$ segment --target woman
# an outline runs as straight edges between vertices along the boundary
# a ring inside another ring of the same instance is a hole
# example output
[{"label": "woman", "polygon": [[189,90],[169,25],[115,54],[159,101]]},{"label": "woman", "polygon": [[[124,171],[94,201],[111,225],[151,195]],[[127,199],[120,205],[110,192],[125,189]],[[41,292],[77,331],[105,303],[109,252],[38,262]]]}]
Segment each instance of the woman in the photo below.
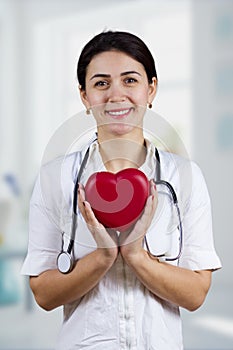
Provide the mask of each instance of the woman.
[{"label": "woman", "polygon": [[[31,201],[29,251],[23,269],[23,273],[30,275],[30,285],[38,304],[47,311],[64,305],[64,320],[56,349],[107,349],[111,350],[126,349],[148,349],[169,350],[182,349],[182,340],[179,307],[192,311],[201,306],[210,287],[212,271],[222,267],[214,249],[211,224],[210,201],[204,180],[198,167],[191,162],[192,180],[191,195],[187,194],[180,184],[177,173],[168,153],[160,152],[162,170],[167,180],[175,186],[179,198],[183,198],[183,218],[184,236],[183,251],[177,262],[171,263],[159,260],[148,253],[145,244],[145,235],[159,236],[159,227],[156,222],[152,222],[158,208],[158,194],[152,180],[150,182],[150,192],[143,213],[129,233],[119,233],[105,228],[96,218],[90,205],[85,198],[85,185],[92,172],[103,170],[115,173],[125,168],[138,168],[146,174],[148,178],[153,180],[157,164],[154,159],[155,147],[143,136],[143,120],[147,105],[151,107],[157,89],[157,77],[153,57],[144,43],[136,36],[126,32],[114,32],[108,31],[95,36],[84,48],[78,61],[78,76],[81,98],[89,114],[91,110],[96,121],[98,134],[97,139],[90,145],[87,163],[79,184],[78,206],[80,213],[79,217],[78,234],[90,238],[89,245],[76,241],[74,245],[75,264],[71,272],[63,275],[57,268],[56,260],[61,248],[68,245],[69,235],[62,226],[59,216],[61,216],[60,203],[57,194],[51,195],[53,202],[49,210],[57,213],[57,224],[50,220],[42,202],[40,192],[40,181],[36,184]],[[80,161],[73,154],[65,164],[67,188],[70,203]],[[177,165],[182,169],[186,167],[187,161],[175,155]],[[53,177],[48,174],[48,182],[53,182]],[[72,210],[70,205],[67,215],[71,216]],[[49,191],[53,191],[53,186],[48,186]]]}]

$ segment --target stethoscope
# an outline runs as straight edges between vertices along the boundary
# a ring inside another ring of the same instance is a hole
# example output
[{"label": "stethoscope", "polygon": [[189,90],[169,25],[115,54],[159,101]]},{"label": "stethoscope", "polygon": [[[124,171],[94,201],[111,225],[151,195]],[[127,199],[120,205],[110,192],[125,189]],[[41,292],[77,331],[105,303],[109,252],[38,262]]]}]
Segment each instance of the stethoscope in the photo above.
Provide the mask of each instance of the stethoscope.
[{"label": "stethoscope", "polygon": [[[77,210],[78,194],[78,186],[89,156],[90,145],[87,150],[81,163],[79,171],[76,180],[74,188],[73,197],[73,206],[72,215],[71,234],[67,250],[62,249],[57,258],[57,264],[58,270],[62,273],[68,273],[72,270],[74,263],[73,253],[72,255],[75,238],[77,226],[78,216]],[[172,185],[168,182],[164,180],[161,180],[161,167],[160,156],[156,147],[155,150],[155,156],[157,161],[155,181],[155,185],[164,185],[168,190],[171,196],[178,218],[178,223],[177,227],[179,231],[179,246],[177,254],[173,257],[167,256],[166,253],[160,255],[156,255],[152,254],[150,249],[146,235],[144,236],[144,240],[148,253],[151,257],[159,259],[161,261],[174,261],[179,259],[181,255],[182,251],[183,241],[183,230],[180,211],[178,204],[178,201],[176,193]]]}]

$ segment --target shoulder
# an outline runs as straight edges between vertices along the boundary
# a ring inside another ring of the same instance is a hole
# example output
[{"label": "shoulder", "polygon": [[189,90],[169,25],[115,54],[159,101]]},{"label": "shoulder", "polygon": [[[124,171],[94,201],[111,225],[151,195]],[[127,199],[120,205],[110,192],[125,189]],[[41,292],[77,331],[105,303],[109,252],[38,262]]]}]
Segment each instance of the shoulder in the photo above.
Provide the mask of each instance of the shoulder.
[{"label": "shoulder", "polygon": [[186,207],[189,202],[198,203],[198,205],[209,202],[209,194],[205,179],[203,173],[198,164],[194,161],[176,154],[160,150],[159,152],[161,164],[161,179],[165,180],[171,183],[175,189],[178,193],[178,195],[185,206]]},{"label": "shoulder", "polygon": [[202,171],[199,166],[196,162],[190,159],[180,155],[161,150],[159,150],[159,152],[161,164],[162,171],[171,174],[177,171],[180,172],[180,176],[183,175],[194,177],[197,179],[202,180],[203,176]]},{"label": "shoulder", "polygon": [[192,163],[193,162],[189,159],[183,156],[170,152],[158,149],[159,154],[161,162],[161,165],[167,169],[171,168],[177,168],[181,166],[186,166]]},{"label": "shoulder", "polygon": [[193,162],[189,159],[179,155],[161,150],[159,150],[160,163],[161,175],[161,179],[171,182],[176,189],[181,191],[185,189],[190,189],[193,173]]},{"label": "shoulder", "polygon": [[40,181],[46,180],[47,182],[48,180],[55,181],[60,181],[64,178],[68,176],[69,177],[74,178],[77,167],[78,167],[81,160],[82,153],[81,151],[77,151],[67,155],[60,156],[46,163],[41,165],[39,175]]},{"label": "shoulder", "polygon": [[45,163],[41,165],[39,172],[34,185],[32,194],[31,199],[31,204],[39,204],[45,207],[51,207],[53,203],[58,202],[56,203],[62,202],[65,192],[67,195],[67,189],[70,189],[72,191],[74,181],[77,169],[79,165],[81,158],[81,152],[78,151],[64,156],[60,156]]},{"label": "shoulder", "polygon": [[58,177],[62,174],[69,177],[75,178],[77,171],[86,152],[88,148],[92,147],[96,139],[96,135],[92,135],[94,136],[88,141],[86,141],[79,145],[75,151],[61,155],[49,160],[44,160],[40,168],[40,176],[48,176],[53,178]]}]

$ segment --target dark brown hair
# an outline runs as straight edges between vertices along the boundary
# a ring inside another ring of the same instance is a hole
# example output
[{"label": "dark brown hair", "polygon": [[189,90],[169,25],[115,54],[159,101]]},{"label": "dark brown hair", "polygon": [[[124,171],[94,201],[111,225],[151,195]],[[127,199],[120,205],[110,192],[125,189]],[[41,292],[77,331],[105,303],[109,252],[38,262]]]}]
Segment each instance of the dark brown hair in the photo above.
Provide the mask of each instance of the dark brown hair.
[{"label": "dark brown hair", "polygon": [[154,76],[157,80],[157,74],[153,57],[150,51],[144,42],[139,38],[135,35],[128,32],[116,31],[107,31],[99,34],[92,38],[85,46],[82,51],[78,61],[77,74],[78,80],[82,90],[85,90],[85,81],[87,68],[94,56],[103,52],[116,50],[125,53],[143,65],[145,69],[149,83],[152,83],[152,79]]}]

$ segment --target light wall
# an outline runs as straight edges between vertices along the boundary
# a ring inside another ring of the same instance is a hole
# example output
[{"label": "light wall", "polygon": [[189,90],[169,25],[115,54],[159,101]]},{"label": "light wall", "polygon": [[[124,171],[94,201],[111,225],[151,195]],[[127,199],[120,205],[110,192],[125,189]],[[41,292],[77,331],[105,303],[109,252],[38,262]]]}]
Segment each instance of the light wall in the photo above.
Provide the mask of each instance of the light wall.
[{"label": "light wall", "polygon": [[[0,110],[0,176],[8,173],[15,174],[22,194],[14,199],[15,211],[4,239],[7,249],[12,252],[18,246],[23,253],[27,243],[27,230],[28,204],[33,184],[38,171],[45,147],[55,130],[66,120],[83,109],[77,92],[76,69],[76,62],[82,47],[91,37],[105,29],[116,29],[130,31],[143,38],[154,54],[159,77],[159,87],[153,110],[158,113],[177,130],[189,154],[202,167],[210,192],[213,206],[216,247],[225,267],[214,276],[213,290],[218,291],[224,304],[222,297],[225,292],[226,298],[221,317],[226,320],[229,290],[233,292],[231,255],[230,251],[233,241],[231,234],[232,162],[232,79],[233,16],[232,1],[213,1],[209,0],[191,1],[148,0],[144,1],[113,1],[105,0],[97,1],[59,0],[42,1],[38,0],[1,0],[0,5],[0,88],[1,99]],[[53,321],[33,304],[33,312],[24,314],[29,297],[25,299],[26,287],[22,285],[21,305],[17,304],[15,311],[15,323],[17,318],[24,317],[30,329],[29,334],[22,327],[15,336],[16,341],[5,331],[5,337],[0,338],[0,344],[14,348],[47,348],[52,346],[56,332],[55,328],[60,320],[60,313],[53,314]],[[187,349],[203,349],[206,340],[197,340],[200,325],[199,318],[215,314],[213,293],[202,312],[190,315],[184,313],[185,325],[185,342]],[[229,349],[228,345],[232,339],[228,334],[225,338],[221,333],[219,338],[215,338],[208,321],[203,337],[210,340],[208,349],[213,349],[217,342],[221,343],[221,349]],[[14,323],[13,305],[5,308],[0,308],[0,313]],[[38,337],[34,325],[40,329],[46,321],[49,325],[44,338]],[[14,260],[14,271],[19,272],[22,262],[22,258]],[[14,332],[18,332],[15,324]],[[193,319],[197,322],[196,329]],[[19,283],[23,284],[20,276]]]}]

